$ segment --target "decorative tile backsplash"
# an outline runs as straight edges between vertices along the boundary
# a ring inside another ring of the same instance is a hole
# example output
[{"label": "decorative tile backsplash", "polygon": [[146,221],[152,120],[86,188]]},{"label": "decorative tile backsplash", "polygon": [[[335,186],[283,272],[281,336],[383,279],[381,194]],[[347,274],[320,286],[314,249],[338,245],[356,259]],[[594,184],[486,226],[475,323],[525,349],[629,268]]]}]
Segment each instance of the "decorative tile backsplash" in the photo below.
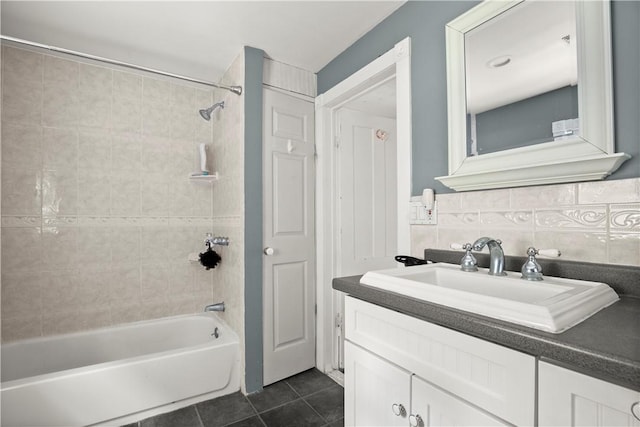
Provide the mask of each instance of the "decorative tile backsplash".
[{"label": "decorative tile backsplash", "polygon": [[528,247],[561,249],[563,259],[640,266],[640,178],[630,179],[481,191],[444,194],[437,195],[438,211],[438,225],[411,225],[412,255],[422,257],[424,248],[448,249],[451,243],[467,243],[485,235],[501,239],[506,254],[524,256]]},{"label": "decorative tile backsplash", "polygon": [[[199,311],[209,303],[225,300],[234,324],[243,317],[243,219],[242,190],[244,136],[242,127],[244,108],[242,97],[220,90],[100,64],[7,45],[2,46],[2,340],[6,341]],[[217,269],[207,271],[198,264],[187,262],[188,253],[204,251],[203,239],[207,232],[231,237],[231,246],[216,248],[223,260]],[[198,143],[208,144],[211,169],[221,171],[219,184],[191,183],[187,174],[199,170]],[[210,123],[202,119],[197,111],[224,99],[225,111],[216,111]],[[242,54],[227,76],[235,84],[243,84],[244,68]],[[240,333],[244,325],[232,325]]]}]

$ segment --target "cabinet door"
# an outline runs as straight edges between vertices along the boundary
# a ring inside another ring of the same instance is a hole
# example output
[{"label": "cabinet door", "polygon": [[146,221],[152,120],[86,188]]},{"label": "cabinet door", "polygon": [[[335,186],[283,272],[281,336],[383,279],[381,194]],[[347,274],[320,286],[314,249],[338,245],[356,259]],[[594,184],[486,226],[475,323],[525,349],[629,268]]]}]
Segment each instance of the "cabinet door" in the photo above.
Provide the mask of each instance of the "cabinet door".
[{"label": "cabinet door", "polygon": [[410,419],[411,426],[423,427],[440,426],[505,426],[509,425],[497,419],[475,407],[439,389],[414,375],[412,378],[412,395]]},{"label": "cabinet door", "polygon": [[539,362],[539,426],[587,426],[591,427],[600,426],[631,426],[640,427],[640,422],[632,413],[632,406],[635,405],[635,411],[640,417],[640,402],[640,392],[632,390],[546,363]]},{"label": "cabinet door", "polygon": [[407,426],[410,400],[410,374],[404,370],[347,341],[345,341],[345,426]]}]

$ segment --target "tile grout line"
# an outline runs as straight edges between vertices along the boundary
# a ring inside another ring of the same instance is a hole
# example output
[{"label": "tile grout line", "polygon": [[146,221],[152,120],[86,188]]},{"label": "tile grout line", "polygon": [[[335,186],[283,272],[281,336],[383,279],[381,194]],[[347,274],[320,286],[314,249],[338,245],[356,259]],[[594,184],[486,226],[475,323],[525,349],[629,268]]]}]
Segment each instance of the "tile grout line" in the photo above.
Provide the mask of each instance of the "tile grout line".
[{"label": "tile grout line", "polygon": [[319,416],[322,421],[324,421],[323,427],[324,426],[328,424],[329,424],[328,420],[324,417],[308,402],[304,399],[302,399],[305,404],[317,415]]},{"label": "tile grout line", "polygon": [[204,423],[202,419],[196,404],[194,404],[192,405],[196,413],[197,418],[200,424],[200,427],[204,427]]},{"label": "tile grout line", "polygon": [[[244,397],[249,404],[253,410],[255,414],[251,416],[257,416],[259,420],[262,424],[263,426],[267,427],[265,422],[260,415],[260,413],[257,409],[253,404],[247,395],[244,396]],[[242,419],[247,419],[252,417],[248,417],[246,418]],[[237,421],[243,421],[241,420],[239,420]]]}]

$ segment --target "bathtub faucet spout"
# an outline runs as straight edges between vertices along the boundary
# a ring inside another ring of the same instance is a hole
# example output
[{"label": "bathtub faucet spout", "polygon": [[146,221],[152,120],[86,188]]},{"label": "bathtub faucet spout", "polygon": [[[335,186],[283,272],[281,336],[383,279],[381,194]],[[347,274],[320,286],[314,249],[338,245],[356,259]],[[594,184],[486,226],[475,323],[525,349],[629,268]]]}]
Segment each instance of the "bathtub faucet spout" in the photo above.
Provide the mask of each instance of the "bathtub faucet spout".
[{"label": "bathtub faucet spout", "polygon": [[225,311],[225,307],[224,302],[219,302],[221,303],[210,304],[212,305],[207,305],[204,309],[205,312],[213,311],[218,312],[223,312]]}]

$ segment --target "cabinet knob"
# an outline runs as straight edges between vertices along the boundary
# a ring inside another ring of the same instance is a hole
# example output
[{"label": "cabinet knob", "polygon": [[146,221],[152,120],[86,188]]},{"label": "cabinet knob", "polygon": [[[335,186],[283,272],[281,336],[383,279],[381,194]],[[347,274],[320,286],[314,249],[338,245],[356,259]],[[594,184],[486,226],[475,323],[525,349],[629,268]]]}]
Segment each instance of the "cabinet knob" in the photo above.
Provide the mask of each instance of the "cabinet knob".
[{"label": "cabinet knob", "polygon": [[265,247],[263,251],[265,255],[270,256],[274,254],[274,249],[270,247]]},{"label": "cabinet knob", "polygon": [[405,408],[402,404],[394,403],[392,406],[392,410],[395,415],[397,416],[404,417],[402,418],[406,417],[407,413]]},{"label": "cabinet knob", "polygon": [[631,412],[634,417],[639,421],[640,421],[640,401],[638,402],[636,402],[631,405]]},{"label": "cabinet knob", "polygon": [[411,427],[424,427],[424,423],[423,420],[420,415],[416,414],[416,415],[411,414],[409,417],[409,422]]}]

